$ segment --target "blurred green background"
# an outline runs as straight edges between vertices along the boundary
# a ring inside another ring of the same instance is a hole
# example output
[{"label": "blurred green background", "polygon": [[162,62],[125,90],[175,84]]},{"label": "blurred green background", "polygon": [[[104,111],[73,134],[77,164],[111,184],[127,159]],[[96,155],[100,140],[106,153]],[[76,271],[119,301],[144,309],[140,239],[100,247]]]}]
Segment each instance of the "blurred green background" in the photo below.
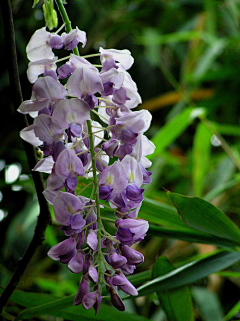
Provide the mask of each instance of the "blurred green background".
[{"label": "blurred green background", "polygon": [[[153,163],[151,168],[153,181],[151,185],[146,187],[145,196],[166,204],[171,204],[163,188],[184,195],[202,197],[224,211],[240,227],[240,174],[240,129],[239,125],[240,109],[240,0],[150,0],[128,1],[68,0],[67,10],[73,25],[87,32],[88,43],[81,51],[81,55],[96,53],[100,45],[105,48],[128,49],[132,52],[135,62],[129,73],[137,84],[143,103],[139,108],[149,109],[153,117],[152,125],[146,135],[156,143],[156,154],[150,158]],[[14,94],[10,89],[5,61],[8,51],[2,32],[0,33],[1,67],[0,85],[2,114],[0,118],[1,134],[0,157],[0,229],[0,254],[1,286],[6,286],[19,259],[23,254],[33,234],[38,212],[38,206],[31,175],[19,136],[11,99]],[[54,224],[48,227],[44,244],[36,253],[19,285],[19,289],[29,291],[50,293],[57,297],[75,293],[78,288],[79,276],[71,274],[66,267],[52,261],[46,255],[48,249],[62,239],[58,224]],[[240,300],[240,280],[232,275],[224,277],[218,274],[214,274],[193,284],[192,292],[195,320],[219,320]],[[41,2],[32,10],[32,1],[12,0],[20,76],[24,100],[30,99],[31,87],[26,77],[27,61],[25,48],[34,31],[44,26]],[[186,260],[193,255],[205,253],[215,249],[215,245],[197,244],[158,235],[148,237],[136,247],[146,255],[145,263],[138,267],[137,271],[141,272],[150,268],[158,255],[164,254],[173,263]],[[127,309],[152,320],[165,320],[165,315],[155,294],[127,302]],[[213,315],[205,310],[210,301],[215,308]],[[11,311],[19,312],[19,306],[10,306]],[[41,317],[46,320],[60,320],[53,317]],[[234,271],[239,272],[240,266],[235,266]],[[59,15],[59,27],[63,23]]]}]

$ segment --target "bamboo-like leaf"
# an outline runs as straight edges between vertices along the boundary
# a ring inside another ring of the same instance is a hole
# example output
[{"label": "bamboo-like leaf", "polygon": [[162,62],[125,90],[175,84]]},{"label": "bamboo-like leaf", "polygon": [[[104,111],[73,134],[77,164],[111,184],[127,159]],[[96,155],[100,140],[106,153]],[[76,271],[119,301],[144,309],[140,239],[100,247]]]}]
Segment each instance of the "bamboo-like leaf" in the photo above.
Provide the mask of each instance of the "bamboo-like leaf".
[{"label": "bamboo-like leaf", "polygon": [[[169,320],[174,321],[186,321],[186,320],[190,321],[194,320],[193,313],[192,301],[187,287],[183,286],[178,288],[164,291],[158,291],[157,294],[162,307],[166,314]],[[163,275],[174,270],[174,268],[171,264],[166,257],[160,257],[154,265],[153,268],[153,278]]]},{"label": "bamboo-like leaf", "polygon": [[150,224],[148,232],[148,235],[178,239],[190,242],[201,243],[210,244],[214,244],[218,246],[232,248],[236,246],[236,243],[232,241],[224,239],[205,233],[193,229],[191,230],[187,230],[157,226]]},{"label": "bamboo-like leaf", "polygon": [[[167,146],[168,146],[183,133],[183,132],[193,121],[195,119],[204,113],[204,109],[202,108],[188,108],[184,110],[179,114],[172,119],[155,134],[152,140],[156,147],[155,151],[154,156],[161,154]],[[150,154],[149,159],[153,158],[152,154],[151,156]]]},{"label": "bamboo-like leaf", "polygon": [[208,254],[201,258],[185,264],[179,267],[173,271],[166,274],[162,276],[156,278],[150,281],[138,288],[139,296],[148,295],[153,292],[162,291],[172,289],[191,283],[228,267],[240,260],[240,252],[233,252],[224,250],[220,250],[213,253]]},{"label": "bamboo-like leaf", "polygon": [[194,191],[195,195],[201,197],[203,194],[204,185],[205,181],[206,174],[209,164],[210,155],[211,149],[211,137],[212,135],[208,129],[201,123],[199,123],[194,137],[193,150],[193,183]]},{"label": "bamboo-like leaf", "polygon": [[197,197],[188,197],[175,193],[167,192],[167,194],[170,198],[174,205],[177,209],[180,217],[188,226],[192,227],[197,230],[222,238],[233,241],[236,245],[240,245],[240,231],[236,225],[222,212],[210,203],[204,200]]},{"label": "bamboo-like leaf", "polygon": [[192,293],[195,301],[199,309],[204,321],[210,321],[214,320],[215,321],[222,321],[223,319],[223,312],[218,298],[216,294],[212,292],[205,288],[195,287],[192,289]]}]

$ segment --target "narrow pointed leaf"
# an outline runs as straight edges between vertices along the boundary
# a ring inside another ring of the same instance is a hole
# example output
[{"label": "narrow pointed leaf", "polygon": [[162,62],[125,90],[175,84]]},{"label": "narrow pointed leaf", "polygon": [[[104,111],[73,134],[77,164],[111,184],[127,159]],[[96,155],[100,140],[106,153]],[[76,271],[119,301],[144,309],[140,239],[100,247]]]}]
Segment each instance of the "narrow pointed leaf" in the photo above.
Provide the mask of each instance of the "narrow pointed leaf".
[{"label": "narrow pointed leaf", "polygon": [[208,129],[201,123],[199,123],[194,137],[193,150],[193,182],[194,192],[196,196],[202,197],[207,169],[208,169],[211,149],[211,137],[212,135]]},{"label": "narrow pointed leaf", "polygon": [[[191,297],[188,288],[185,286],[183,286],[178,288],[165,291],[158,291],[157,294],[162,307],[165,312],[167,316],[168,320],[177,321],[183,321],[187,320],[191,321],[194,320],[193,314],[193,310]],[[175,269],[167,259],[166,257],[160,257],[154,265],[153,268],[153,278],[155,278],[162,275],[172,271]]]},{"label": "narrow pointed leaf", "polygon": [[152,140],[156,147],[154,155],[153,157],[153,154],[149,156],[150,159],[162,153],[166,147],[167,147],[181,135],[184,131],[193,121],[195,119],[204,113],[204,109],[202,108],[187,108],[180,113],[172,119],[155,134]]},{"label": "narrow pointed leaf", "polygon": [[236,246],[240,244],[240,231],[236,225],[222,212],[210,203],[206,201],[196,197],[189,197],[174,193],[168,192],[167,193],[174,205],[177,209],[180,217],[187,225],[197,230],[235,242]]},{"label": "narrow pointed leaf", "polygon": [[187,263],[168,273],[164,275],[154,279],[138,288],[139,296],[147,295],[153,292],[162,291],[171,289],[175,288],[194,282],[211,274],[217,272],[230,266],[240,260],[240,252],[232,252],[224,250],[220,250],[193,261]]},{"label": "narrow pointed leaf", "polygon": [[211,320],[218,321],[222,321],[223,319],[223,312],[218,298],[216,294],[212,292],[205,288],[197,287],[192,288],[192,293],[195,301],[202,316],[204,321],[213,321]]}]

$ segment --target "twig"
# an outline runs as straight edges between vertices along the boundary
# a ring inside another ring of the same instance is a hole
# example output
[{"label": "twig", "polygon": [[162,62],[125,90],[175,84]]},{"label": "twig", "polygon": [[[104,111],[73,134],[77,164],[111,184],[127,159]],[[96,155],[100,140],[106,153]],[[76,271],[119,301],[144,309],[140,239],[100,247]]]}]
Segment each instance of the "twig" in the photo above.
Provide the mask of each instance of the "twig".
[{"label": "twig", "polygon": [[[19,261],[16,269],[9,283],[3,293],[0,299],[0,313],[18,284],[20,279],[34,254],[38,246],[42,245],[46,228],[51,222],[51,217],[47,202],[42,193],[44,189],[43,179],[39,172],[32,172],[32,175],[40,207],[40,211],[35,230],[34,235],[26,251],[23,256]],[[15,95],[12,95],[14,108],[17,109],[23,100],[22,95],[18,71],[17,57],[16,52],[13,21],[10,0],[1,0],[1,6],[3,23],[6,46],[7,58],[10,84],[11,90]],[[36,153],[34,147],[24,141],[23,143],[30,169],[34,167],[37,161]],[[20,129],[29,125],[26,116],[16,113],[17,122]]]}]

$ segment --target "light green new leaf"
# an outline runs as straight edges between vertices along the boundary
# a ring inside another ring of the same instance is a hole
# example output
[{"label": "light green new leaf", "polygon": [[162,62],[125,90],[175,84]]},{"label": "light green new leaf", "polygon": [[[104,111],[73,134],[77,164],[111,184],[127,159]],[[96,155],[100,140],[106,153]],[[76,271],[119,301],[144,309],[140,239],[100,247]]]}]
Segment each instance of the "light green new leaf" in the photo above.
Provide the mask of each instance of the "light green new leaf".
[{"label": "light green new leaf", "polygon": [[40,0],[34,0],[32,8],[33,8],[37,5]]},{"label": "light green new leaf", "polygon": [[233,241],[236,245],[240,245],[240,231],[236,225],[222,212],[210,203],[204,200],[197,197],[189,197],[174,193],[167,192],[167,194],[177,209],[180,217],[187,225],[197,230],[208,233],[215,236],[229,240]]},{"label": "light green new leaf", "polygon": [[[190,321],[194,320],[192,302],[189,292],[188,288],[185,286],[165,291],[158,291],[157,294],[162,307],[165,312],[167,316],[168,320],[175,321],[186,321],[186,320]],[[174,268],[171,264],[166,257],[160,257],[154,265],[152,273],[153,278],[163,275],[174,270]]]},{"label": "light green new leaf", "polygon": [[52,29],[57,27],[58,23],[57,13],[55,9],[53,7],[53,0],[44,0],[43,8],[43,12],[45,20],[45,23],[49,30],[53,30]]},{"label": "light green new leaf", "polygon": [[173,271],[166,274],[162,276],[156,278],[150,281],[138,288],[139,296],[148,295],[153,292],[163,291],[176,288],[193,282],[205,277],[211,274],[226,268],[232,265],[240,260],[240,252],[232,252],[225,250],[220,250],[213,253],[205,255],[205,256],[191,262],[185,264],[179,267]]},{"label": "light green new leaf", "polygon": [[199,309],[204,321],[222,321],[223,319],[223,311],[217,296],[215,293],[209,291],[208,289],[199,287],[195,287],[192,289],[192,293],[195,301]]},{"label": "light green new leaf", "polygon": [[180,113],[163,126],[154,136],[152,140],[156,147],[154,155],[153,157],[153,154],[149,156],[150,159],[157,155],[161,154],[164,150],[167,147],[181,135],[184,131],[193,121],[195,119],[204,113],[204,109],[202,108],[187,108]]},{"label": "light green new leaf", "polygon": [[211,149],[211,136],[212,136],[209,130],[201,123],[199,123],[194,137],[193,148],[193,182],[194,192],[196,196],[202,197],[207,169],[208,169]]}]

